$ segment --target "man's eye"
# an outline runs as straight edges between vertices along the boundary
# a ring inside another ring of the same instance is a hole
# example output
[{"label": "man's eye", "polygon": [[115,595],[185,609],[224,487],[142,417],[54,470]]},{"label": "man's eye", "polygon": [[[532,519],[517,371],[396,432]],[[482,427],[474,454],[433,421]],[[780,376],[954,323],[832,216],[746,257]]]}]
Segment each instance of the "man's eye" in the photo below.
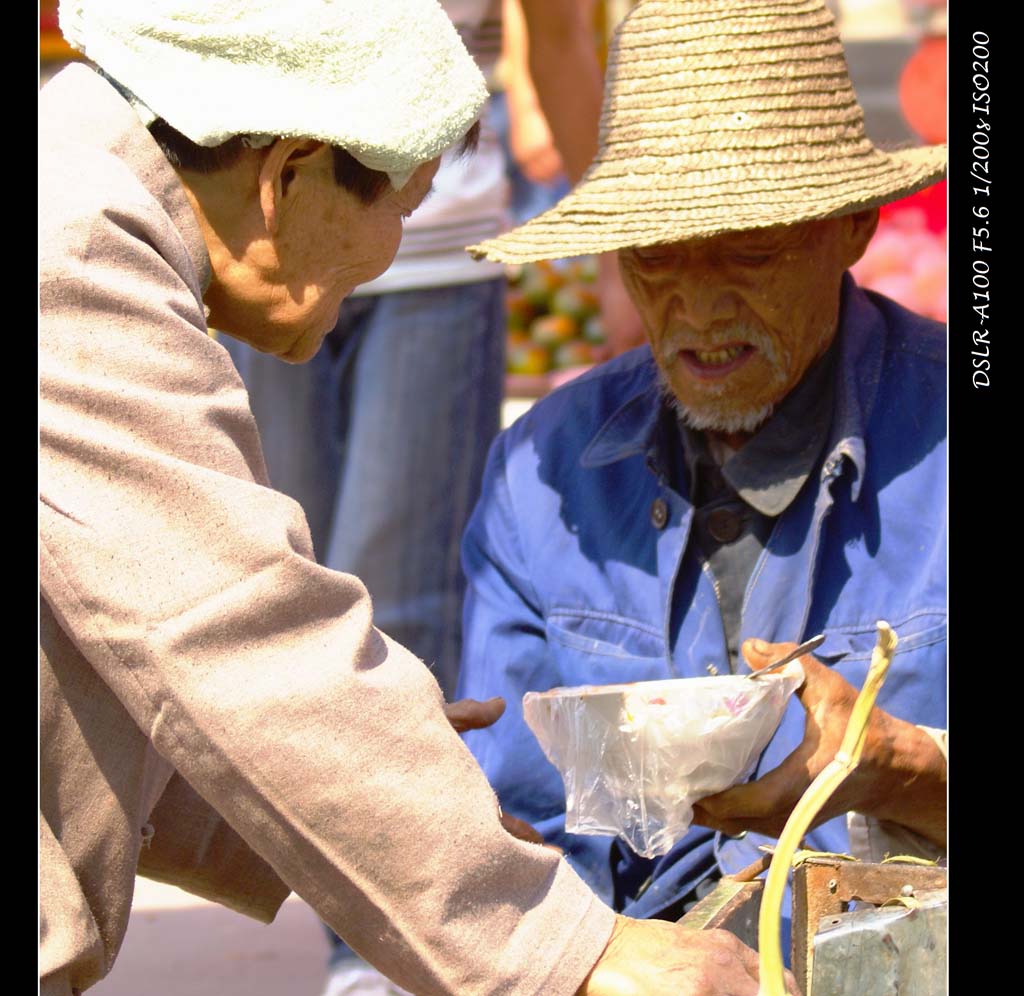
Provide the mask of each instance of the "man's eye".
[{"label": "man's eye", "polygon": [[745,266],[754,266],[763,264],[767,262],[771,259],[773,254],[769,252],[746,252],[744,253],[734,253],[732,258],[735,263]]},{"label": "man's eye", "polygon": [[652,249],[635,250],[635,255],[637,259],[644,263],[659,264],[670,260],[673,254],[667,251],[651,248]]}]

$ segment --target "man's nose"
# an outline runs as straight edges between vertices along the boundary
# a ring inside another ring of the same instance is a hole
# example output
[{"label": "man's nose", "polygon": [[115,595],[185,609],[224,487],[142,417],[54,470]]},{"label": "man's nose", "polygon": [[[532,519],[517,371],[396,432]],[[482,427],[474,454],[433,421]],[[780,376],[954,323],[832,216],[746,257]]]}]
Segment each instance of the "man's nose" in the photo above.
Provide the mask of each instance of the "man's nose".
[{"label": "man's nose", "polygon": [[673,294],[673,317],[698,330],[709,328],[718,323],[735,319],[738,315],[738,297],[730,285],[723,280],[720,274],[702,268],[681,273],[676,283]]}]

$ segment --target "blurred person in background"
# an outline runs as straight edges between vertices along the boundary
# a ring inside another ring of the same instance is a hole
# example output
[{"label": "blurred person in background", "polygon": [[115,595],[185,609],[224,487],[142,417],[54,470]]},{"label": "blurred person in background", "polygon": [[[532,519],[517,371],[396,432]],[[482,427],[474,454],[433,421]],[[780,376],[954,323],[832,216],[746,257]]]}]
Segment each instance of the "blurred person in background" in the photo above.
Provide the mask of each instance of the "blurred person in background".
[{"label": "blurred person in background", "polygon": [[[519,224],[554,205],[569,189],[563,161],[556,148],[530,76],[522,11],[518,0],[502,0],[502,55],[498,67],[499,86],[492,96],[493,118],[505,158],[505,172],[509,183],[508,214],[514,224]],[[579,0],[589,8],[589,0]]]},{"label": "blurred person in background", "polygon": [[[886,851],[938,858],[945,847],[945,329],[883,297],[860,290],[849,273],[876,231],[878,207],[936,183],[945,171],[941,145],[886,154],[868,140],[833,20],[821,4],[784,0],[768,9],[754,0],[645,0],[627,17],[613,45],[605,91],[601,148],[582,182],[550,211],[473,251],[509,264],[617,250],[626,286],[644,319],[650,344],[588,372],[543,399],[496,440],[463,546],[468,587],[460,695],[504,697],[509,707],[497,724],[466,736],[507,812],[531,823],[615,909],[640,917],[678,918],[724,875],[751,866],[776,836],[805,787],[838,750],[853,700],[866,675],[879,618],[890,622],[901,638],[858,772],[834,795],[805,846],[881,859]],[[747,672],[818,632],[827,636],[816,657],[803,658],[806,682],[758,763],[753,781],[699,803],[689,834],[662,858],[640,858],[614,838],[565,833],[566,788],[522,718],[525,691]]]},{"label": "blurred person in background", "polygon": [[296,0],[285,8],[265,0],[72,0],[61,7],[61,32],[99,68],[70,65],[40,92],[40,595],[39,976],[43,996],[67,996],[86,990],[110,971],[125,933],[137,871],[268,921],[293,889],[357,950],[411,991],[426,994],[615,994],[622,983],[656,994],[756,994],[756,956],[728,934],[687,935],[614,916],[556,853],[508,834],[492,792],[453,728],[493,721],[499,704],[462,703],[446,714],[441,689],[415,656],[374,627],[370,600],[360,580],[317,565],[302,509],[271,488],[244,387],[210,326],[291,363],[312,358],[354,287],[382,273],[395,255],[404,219],[425,200],[445,148],[471,145],[487,88],[449,21],[432,0]]},{"label": "blurred person in background", "polygon": [[[591,153],[582,161],[575,157],[568,171],[552,134],[545,108],[554,106],[556,112],[565,103],[558,98],[560,80],[549,82],[553,70],[558,73],[558,47],[553,52],[550,44],[539,52],[530,43],[531,36],[524,26],[520,0],[503,0],[504,26],[503,93],[499,94],[504,140],[509,164],[512,215],[519,224],[554,205],[586,168],[596,148],[597,118],[591,140],[572,147]],[[642,321],[623,285],[614,253],[597,256],[598,275],[597,288],[605,342],[592,350],[596,359],[608,359],[645,342]],[[601,0],[575,0],[578,13],[577,36],[588,37],[593,48],[596,6]],[[546,104],[539,99],[534,77],[549,94]],[[549,32],[542,39],[551,39]]]}]

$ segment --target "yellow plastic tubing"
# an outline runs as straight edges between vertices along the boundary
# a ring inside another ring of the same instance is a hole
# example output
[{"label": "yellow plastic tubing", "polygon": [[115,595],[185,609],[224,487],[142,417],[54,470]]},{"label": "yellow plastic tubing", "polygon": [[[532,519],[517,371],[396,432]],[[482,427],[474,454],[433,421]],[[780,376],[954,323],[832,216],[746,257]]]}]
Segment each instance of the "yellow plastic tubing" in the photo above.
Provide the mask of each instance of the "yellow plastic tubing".
[{"label": "yellow plastic tubing", "polygon": [[786,996],[780,935],[782,902],[788,873],[794,853],[814,818],[833,793],[857,766],[864,746],[869,716],[890,664],[897,642],[897,635],[885,621],[877,621],[878,637],[867,676],[853,707],[840,748],[835,757],[818,775],[802,796],[786,823],[774,852],[763,895],[759,919],[760,996]]}]

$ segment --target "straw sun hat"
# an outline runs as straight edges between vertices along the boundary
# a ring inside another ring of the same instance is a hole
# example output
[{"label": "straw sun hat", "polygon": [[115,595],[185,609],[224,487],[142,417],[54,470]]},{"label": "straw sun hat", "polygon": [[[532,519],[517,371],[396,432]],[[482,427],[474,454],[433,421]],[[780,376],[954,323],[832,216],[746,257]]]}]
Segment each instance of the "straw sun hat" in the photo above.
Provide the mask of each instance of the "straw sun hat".
[{"label": "straw sun hat", "polygon": [[901,198],[938,181],[946,168],[944,145],[886,153],[874,147],[864,133],[863,114],[854,94],[834,19],[820,0],[646,0],[633,9],[619,29],[610,52],[597,156],[580,183],[552,209],[501,237],[468,248],[476,256],[502,262],[517,263],[658,244],[847,214]]}]

